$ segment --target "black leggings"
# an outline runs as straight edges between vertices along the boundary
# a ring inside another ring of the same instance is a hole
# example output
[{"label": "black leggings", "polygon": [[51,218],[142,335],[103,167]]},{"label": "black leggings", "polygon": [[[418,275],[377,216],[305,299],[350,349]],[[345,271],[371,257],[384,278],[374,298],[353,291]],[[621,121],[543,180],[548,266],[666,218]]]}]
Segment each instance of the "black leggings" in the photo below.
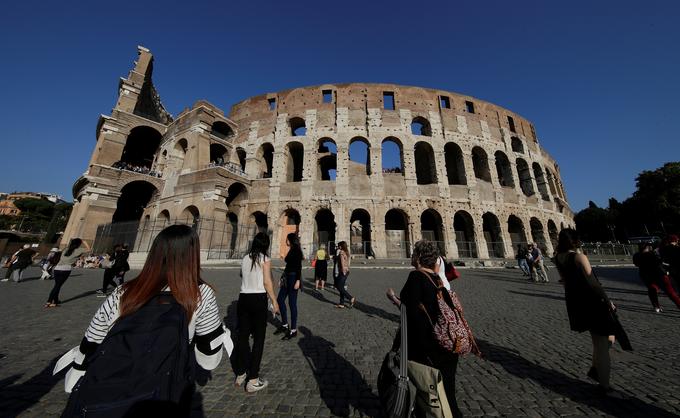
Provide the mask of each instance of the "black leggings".
[{"label": "black leggings", "polygon": [[[254,379],[259,377],[260,366],[264,348],[267,314],[267,298],[266,293],[247,294],[241,293],[237,302],[238,336],[235,352],[236,356],[235,361],[235,374],[240,375],[247,372],[248,379]],[[251,334],[253,337],[253,342],[252,351],[249,345],[249,338]]]},{"label": "black leggings", "polygon": [[103,277],[102,291],[105,292],[108,290],[109,285],[111,285],[114,289],[116,286],[116,284],[114,280],[118,272],[115,270],[111,268],[107,269],[105,269]]},{"label": "black leggings", "polygon": [[47,303],[60,304],[59,297],[60,290],[62,286],[68,278],[71,273],[71,271],[58,270],[54,270],[53,274],[54,276],[54,285],[52,290],[49,295]]}]

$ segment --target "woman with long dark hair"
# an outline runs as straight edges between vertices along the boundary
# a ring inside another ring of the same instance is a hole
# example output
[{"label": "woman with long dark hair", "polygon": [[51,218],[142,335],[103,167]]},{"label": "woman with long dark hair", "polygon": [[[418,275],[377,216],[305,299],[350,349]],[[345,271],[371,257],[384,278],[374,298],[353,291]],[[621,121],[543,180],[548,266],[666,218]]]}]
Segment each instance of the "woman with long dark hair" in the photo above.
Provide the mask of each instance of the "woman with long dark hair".
[{"label": "woman with long dark hair", "polygon": [[61,288],[71,274],[72,266],[83,254],[87,253],[90,249],[89,245],[84,241],[79,238],[74,238],[69,243],[69,244],[62,254],[57,264],[54,268],[53,273],[55,283],[48,297],[45,308],[52,308],[60,305],[59,295]]},{"label": "woman with long dark hair", "polygon": [[356,298],[351,295],[346,289],[346,282],[349,274],[350,260],[350,256],[347,244],[344,240],[338,243],[339,252],[338,259],[339,260],[338,267],[338,275],[334,283],[339,293],[340,297],[340,302],[334,306],[337,308],[345,308],[345,302],[346,300],[350,302],[350,308],[353,307],[356,302]]},{"label": "woman with long dark hair", "polygon": [[[270,242],[268,235],[261,232],[255,235],[249,253],[243,257],[241,265],[241,275],[242,281],[240,293],[237,305],[237,315],[239,327],[234,361],[236,377],[235,386],[242,386],[249,379],[245,387],[246,391],[250,393],[264,389],[268,384],[267,380],[260,378],[259,373],[264,346],[267,315],[267,295],[272,305],[272,311],[275,315],[279,310],[272,283],[271,270],[271,260],[268,254]],[[249,345],[249,337],[253,335],[253,344],[252,351]]]},{"label": "woman with long dark hair", "polygon": [[[200,245],[198,235],[191,227],[184,225],[172,225],[162,230],[154,240],[142,270],[136,278],[116,288],[96,312],[79,347],[73,349],[59,362],[63,364],[72,360],[75,364],[66,377],[66,391],[70,392],[76,381],[87,373],[83,365],[96,366],[100,357],[92,363],[83,360],[87,357],[100,355],[99,345],[107,343],[109,333],[115,339],[125,330],[137,326],[135,320],[146,323],[143,319],[136,316],[137,312],[147,312],[157,306],[174,305],[181,314],[176,326],[181,330],[183,324],[187,324],[187,333],[173,334],[189,336],[187,341],[177,341],[176,344],[186,344],[187,349],[193,345],[196,362],[203,368],[209,370],[215,369],[221,360],[223,343],[230,340],[224,329],[213,289],[200,278]],[[138,346],[134,351],[140,353],[152,353]],[[162,351],[164,347],[158,346],[153,352]],[[129,334],[132,341],[139,334]],[[82,395],[83,387],[81,383],[79,389]],[[131,386],[136,382],[129,382]]]},{"label": "woman with long dark hair", "polygon": [[587,375],[599,383],[599,391],[604,395],[608,394],[611,390],[609,383],[610,379],[610,336],[614,336],[617,332],[617,325],[611,314],[616,308],[593,273],[588,257],[578,251],[581,245],[577,231],[569,228],[560,231],[556,253],[555,262],[565,288],[565,299],[571,331],[581,332],[588,331],[591,336],[593,347],[592,365]]},{"label": "woman with long dark hair", "polygon": [[[288,233],[286,240],[286,244],[289,248],[288,252],[284,260],[286,263],[283,275],[280,281],[280,287],[277,299],[282,319],[282,325],[274,334],[286,333],[282,340],[289,340],[297,336],[297,294],[301,284],[302,261],[304,258],[300,244],[299,237],[294,233]],[[289,324],[285,302],[287,298],[291,316]]]}]

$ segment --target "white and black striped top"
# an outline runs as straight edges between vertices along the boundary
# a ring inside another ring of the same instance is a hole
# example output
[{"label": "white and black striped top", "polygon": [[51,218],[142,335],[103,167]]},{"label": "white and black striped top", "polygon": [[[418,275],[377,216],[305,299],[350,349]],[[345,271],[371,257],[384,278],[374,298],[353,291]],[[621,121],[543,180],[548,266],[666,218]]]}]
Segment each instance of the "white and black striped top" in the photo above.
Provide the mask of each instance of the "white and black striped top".
[{"label": "white and black striped top", "polygon": [[[197,360],[201,363],[200,354],[211,357],[220,352],[222,344],[216,347],[214,341],[225,332],[223,326],[214,292],[211,287],[202,283],[199,288],[201,297],[197,308],[189,324],[189,343],[195,339],[197,354]],[[97,345],[101,344],[111,328],[119,316],[120,299],[123,293],[122,286],[118,286],[114,291],[104,302],[96,312],[87,329],[80,351],[84,354],[89,354]]]}]

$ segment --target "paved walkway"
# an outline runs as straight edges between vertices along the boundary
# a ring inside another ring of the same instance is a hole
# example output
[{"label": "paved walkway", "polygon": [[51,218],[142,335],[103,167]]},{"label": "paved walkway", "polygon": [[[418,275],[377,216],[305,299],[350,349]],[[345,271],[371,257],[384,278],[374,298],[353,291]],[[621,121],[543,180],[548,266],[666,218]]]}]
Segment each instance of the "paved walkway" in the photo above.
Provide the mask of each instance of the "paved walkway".
[{"label": "paved walkway", "polygon": [[[517,270],[464,270],[462,279],[454,284],[462,298],[467,317],[487,358],[466,357],[460,361],[457,389],[459,403],[466,416],[567,416],[670,417],[680,413],[680,312],[662,295],[665,314],[654,314],[633,269],[600,268],[600,277],[617,306],[636,351],[629,353],[614,349],[612,383],[624,393],[625,400],[598,399],[592,396],[593,385],[584,377],[590,362],[590,336],[569,332],[561,286],[556,283],[555,270],[551,271],[552,283],[539,285],[524,281]],[[350,292],[360,300],[355,309],[337,310],[331,303],[337,300],[337,292],[314,293],[306,282],[306,291],[300,298],[300,337],[285,343],[272,335],[274,328],[269,326],[261,374],[270,381],[270,387],[260,394],[248,395],[232,386],[233,373],[227,361],[211,374],[204,377],[194,415],[214,417],[259,416],[379,416],[376,385],[379,368],[397,327],[398,313],[383,296],[385,287],[400,288],[408,270],[356,270],[350,280]],[[63,306],[49,310],[41,308],[53,283],[30,279],[39,274],[36,268],[28,274],[29,280],[19,284],[0,283],[0,416],[58,416],[66,401],[62,376],[51,377],[54,360],[80,341],[90,317],[103,300],[92,295],[100,284],[103,271],[76,270],[63,289]],[[236,269],[206,269],[205,278],[216,287],[223,316],[233,325],[239,280]]]}]

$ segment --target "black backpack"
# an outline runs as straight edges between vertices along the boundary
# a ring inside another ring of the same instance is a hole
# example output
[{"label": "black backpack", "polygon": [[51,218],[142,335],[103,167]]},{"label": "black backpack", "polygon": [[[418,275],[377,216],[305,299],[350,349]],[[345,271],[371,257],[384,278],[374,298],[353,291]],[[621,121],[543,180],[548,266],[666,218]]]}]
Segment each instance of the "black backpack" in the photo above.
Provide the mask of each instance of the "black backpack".
[{"label": "black backpack", "polygon": [[385,357],[378,376],[377,387],[383,413],[387,418],[411,418],[414,414],[416,393],[417,391],[414,385],[408,378],[407,330],[406,309],[405,305],[401,303],[401,325],[392,347]]},{"label": "black backpack", "polygon": [[123,318],[114,325],[96,351],[84,360],[88,372],[76,383],[62,417],[137,417],[160,416],[180,417],[189,415],[191,399],[194,390],[195,362],[193,348],[189,343],[187,314],[169,293],[162,293],[152,299],[136,312]]}]

